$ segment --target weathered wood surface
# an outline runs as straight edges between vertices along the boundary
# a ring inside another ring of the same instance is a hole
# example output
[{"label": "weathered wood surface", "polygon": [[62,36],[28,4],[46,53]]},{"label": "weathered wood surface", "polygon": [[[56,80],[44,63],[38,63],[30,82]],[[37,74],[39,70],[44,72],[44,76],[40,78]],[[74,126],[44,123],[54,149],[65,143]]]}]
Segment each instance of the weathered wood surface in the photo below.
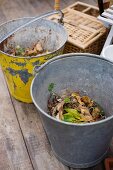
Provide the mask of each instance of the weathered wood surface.
[{"label": "weathered wood surface", "polygon": [[4,79],[2,72],[0,68],[0,170],[10,170],[8,169],[15,170],[33,170],[31,162],[29,157],[27,151],[24,141],[23,136],[20,129],[15,112],[10,96]]},{"label": "weathered wood surface", "polygon": [[[10,19],[14,19],[14,18],[26,16],[32,16],[36,15],[41,14],[50,10],[54,8],[54,0],[9,0],[11,1],[7,0],[0,0],[0,23]],[[78,0],[61,0],[61,4],[60,2],[61,9],[66,7],[71,4],[77,1]],[[94,1],[96,0],[80,0],[80,1],[95,5],[97,5],[98,4]],[[5,19],[4,17],[5,15]]]},{"label": "weathered wood surface", "polygon": [[[42,126],[40,118],[34,105],[32,104],[26,104],[18,101],[10,97],[3,75],[2,71],[0,69],[0,170],[70,170],[75,170],[65,166],[56,159],[52,151],[44,130]],[[7,21],[7,20],[25,16],[32,16],[40,14],[49,11],[53,8],[54,4],[54,0],[9,0],[11,1],[5,0],[0,0],[0,23]],[[61,0],[61,9],[75,2],[75,0]],[[100,164],[94,168],[90,168],[86,170],[103,170],[103,166],[104,165]],[[88,2],[95,5],[95,0],[83,0],[83,2]]]},{"label": "weathered wood surface", "polygon": [[58,170],[62,169],[63,170],[68,170],[68,168],[62,165],[54,156],[51,149],[50,145],[48,141],[44,130],[42,126],[41,121],[36,109],[33,104],[26,104],[19,102],[14,99],[13,98],[13,102],[16,112],[24,137],[25,142],[28,149],[29,154],[35,169],[38,170]]}]

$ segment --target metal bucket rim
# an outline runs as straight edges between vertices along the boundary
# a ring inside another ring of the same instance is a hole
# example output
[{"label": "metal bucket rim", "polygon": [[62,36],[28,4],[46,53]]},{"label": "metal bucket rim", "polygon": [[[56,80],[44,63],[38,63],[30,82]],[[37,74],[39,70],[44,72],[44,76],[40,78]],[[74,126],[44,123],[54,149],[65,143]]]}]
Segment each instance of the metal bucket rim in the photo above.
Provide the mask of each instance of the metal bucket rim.
[{"label": "metal bucket rim", "polygon": [[[68,34],[65,28],[66,27],[64,27],[59,23],[57,23],[50,20],[45,19],[41,19],[41,20],[45,20],[51,22],[53,24],[54,23],[55,25],[59,25],[59,28],[60,26],[63,30],[65,34],[64,38],[64,42],[62,42],[60,46],[58,46],[60,47],[55,50],[51,52],[46,53],[48,54],[43,54],[39,55],[41,54],[34,56],[23,57],[21,56],[16,56],[6,53],[5,52],[0,50],[1,53],[8,56],[9,57],[17,58],[24,59],[41,58],[39,57],[41,57],[53,54],[54,53],[57,51],[59,51],[65,44],[68,39]],[[8,23],[15,21],[21,20],[24,19],[32,19],[36,17],[22,17],[24,18],[19,18],[11,20],[10,20],[7,22],[2,23],[0,26],[1,27]],[[2,42],[1,40],[0,45]]]},{"label": "metal bucket rim", "polygon": [[38,68],[37,73],[33,80],[32,81],[30,89],[31,97],[33,101],[33,102],[37,108],[41,113],[42,114],[49,118],[50,119],[58,123],[59,123],[71,126],[90,126],[97,125],[101,123],[103,123],[112,119],[113,117],[113,115],[110,116],[102,120],[96,122],[86,123],[85,124],[83,123],[79,124],[75,123],[66,122],[59,120],[58,120],[55,118],[46,113],[46,112],[39,107],[34,98],[33,95],[32,91],[34,82],[37,76],[38,72],[48,65],[49,64],[57,60],[59,60],[66,57],[71,57],[75,56],[78,57],[76,56],[81,57],[87,57],[85,56],[89,57],[98,58],[98,59],[106,61],[106,62],[112,64],[113,66],[113,62],[110,61],[110,60],[103,58],[100,56],[95,54],[83,53],[68,53],[70,54],[66,54],[58,56],[57,56],[51,59],[45,63],[40,67]]}]

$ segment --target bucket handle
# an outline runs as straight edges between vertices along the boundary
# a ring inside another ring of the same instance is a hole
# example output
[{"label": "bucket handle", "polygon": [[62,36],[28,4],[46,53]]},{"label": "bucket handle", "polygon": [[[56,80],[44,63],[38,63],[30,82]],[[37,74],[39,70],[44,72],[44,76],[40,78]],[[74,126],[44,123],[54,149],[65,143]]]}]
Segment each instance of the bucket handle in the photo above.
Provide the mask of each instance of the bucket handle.
[{"label": "bucket handle", "polygon": [[60,18],[58,20],[59,23],[63,25],[63,21],[64,15],[62,11],[60,10],[55,10],[48,12],[39,16],[33,17],[33,19],[32,19],[28,22],[24,24],[13,30],[4,36],[0,41],[0,43],[1,43],[7,39],[9,37],[21,29],[29,25],[29,24],[33,24],[32,23],[37,21],[38,20],[45,18],[46,18],[52,15],[60,13],[58,14],[60,14]]},{"label": "bucket handle", "polygon": [[43,13],[42,18],[48,18],[46,17],[56,14],[60,13],[58,14],[60,14],[60,18],[58,19],[58,23],[62,24],[63,25],[64,24],[63,20],[64,16],[64,14],[60,9],[58,10],[56,9],[52,11],[44,14]]}]

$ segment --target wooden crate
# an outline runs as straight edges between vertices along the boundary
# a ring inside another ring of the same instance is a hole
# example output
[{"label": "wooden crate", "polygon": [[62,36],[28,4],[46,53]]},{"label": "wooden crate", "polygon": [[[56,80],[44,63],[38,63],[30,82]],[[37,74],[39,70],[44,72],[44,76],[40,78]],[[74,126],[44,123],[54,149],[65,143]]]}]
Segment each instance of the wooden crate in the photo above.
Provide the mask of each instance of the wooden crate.
[{"label": "wooden crate", "polygon": [[[98,13],[98,8],[94,7],[90,5],[84,4],[86,3],[77,2],[63,10],[64,16],[64,25],[68,32],[69,38],[68,36],[68,41],[65,46],[64,53],[79,52],[87,52],[96,54],[100,54],[101,51],[103,47],[104,43],[106,39],[107,33],[108,32],[107,30],[100,21],[98,21],[96,17]],[[59,16],[55,15],[49,18],[52,20],[55,21],[59,18],[57,17]],[[89,12],[92,11],[92,13]],[[93,17],[92,15],[93,13]]]},{"label": "wooden crate", "polygon": [[96,17],[99,15],[99,10],[97,7],[81,2],[77,1],[79,2],[77,2],[67,7],[66,9],[71,9],[82,12],[83,13]]}]

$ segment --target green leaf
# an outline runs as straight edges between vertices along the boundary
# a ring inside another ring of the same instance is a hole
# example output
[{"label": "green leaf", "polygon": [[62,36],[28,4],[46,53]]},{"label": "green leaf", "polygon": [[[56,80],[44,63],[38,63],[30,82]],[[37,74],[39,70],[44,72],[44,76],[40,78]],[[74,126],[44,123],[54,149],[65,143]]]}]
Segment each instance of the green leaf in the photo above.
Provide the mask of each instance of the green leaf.
[{"label": "green leaf", "polygon": [[81,123],[85,122],[81,119],[76,119],[72,114],[68,113],[67,113],[62,116],[64,117],[63,121],[67,122],[76,123]]},{"label": "green leaf", "polygon": [[100,113],[99,113],[101,116],[105,116],[105,113],[102,109]]},{"label": "green leaf", "polygon": [[52,93],[55,85],[54,83],[50,83],[48,87],[48,91],[51,93]]},{"label": "green leaf", "polygon": [[71,101],[69,97],[65,97],[67,98],[64,98],[64,103],[70,103]]},{"label": "green leaf", "polygon": [[19,46],[17,46],[16,49],[16,55],[22,55],[25,51],[25,49]]},{"label": "green leaf", "polygon": [[80,113],[77,111],[79,110],[67,108],[64,110],[71,115],[76,119],[80,120],[81,118]]},{"label": "green leaf", "polygon": [[67,113],[63,115],[64,119],[64,121],[69,122],[75,122],[75,118],[73,117],[74,116],[69,113]]}]

